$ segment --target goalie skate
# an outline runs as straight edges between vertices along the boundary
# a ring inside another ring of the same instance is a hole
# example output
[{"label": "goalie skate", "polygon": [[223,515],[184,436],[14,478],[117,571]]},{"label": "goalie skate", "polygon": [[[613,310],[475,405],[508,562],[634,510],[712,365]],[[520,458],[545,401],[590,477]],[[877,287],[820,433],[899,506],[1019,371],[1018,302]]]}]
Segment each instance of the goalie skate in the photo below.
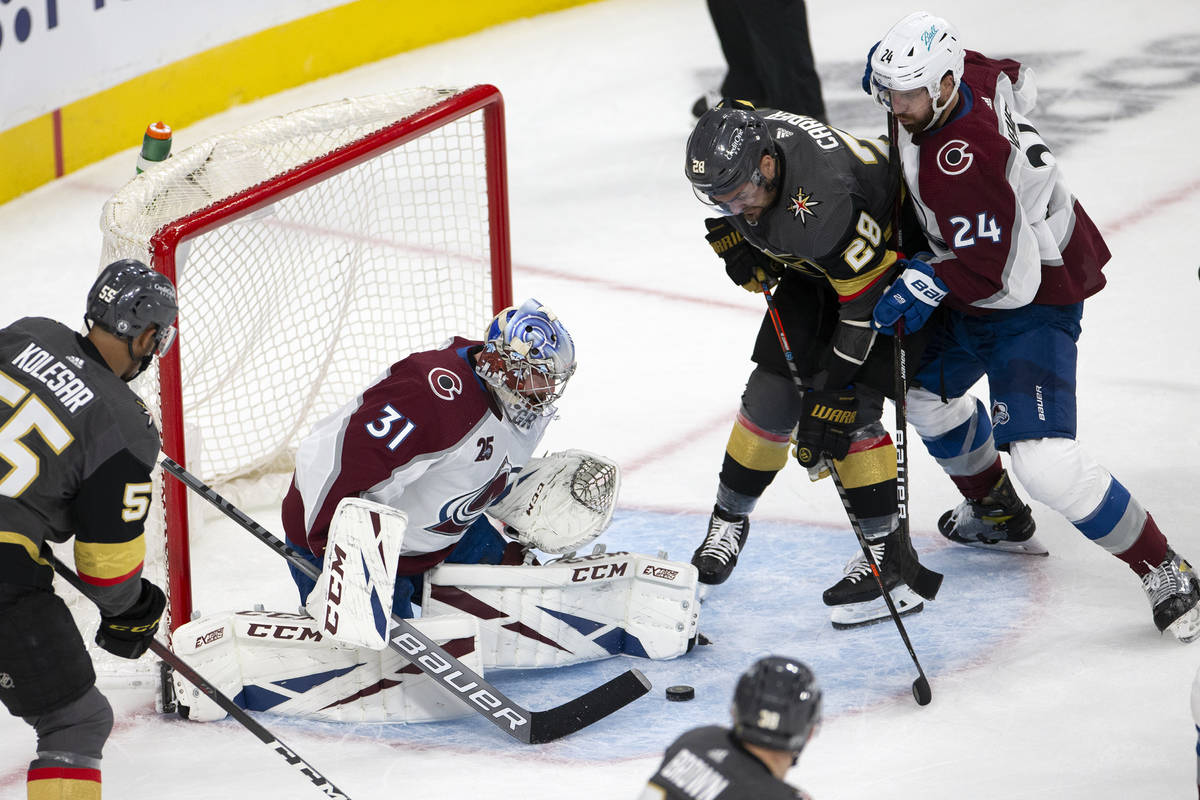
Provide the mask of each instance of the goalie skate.
[{"label": "goalie skate", "polygon": [[[866,625],[888,619],[890,612],[869,563],[861,552],[847,562],[842,579],[823,593],[823,602],[831,607],[830,616],[832,626],[836,629],[844,629]],[[894,533],[884,540],[870,545],[871,552],[880,569],[880,579],[889,593],[898,613],[902,616],[919,612],[923,609],[923,601],[901,578],[901,558],[888,550],[897,550]]]},{"label": "goalie skate", "polygon": [[1154,623],[1160,632],[1169,632],[1182,642],[1187,643],[1200,637],[1200,588],[1197,583],[1197,577],[1191,565],[1168,548],[1164,561],[1153,569],[1142,578],[1143,587],[1152,606]]},{"label": "goalie skate", "polygon": [[1048,555],[1048,551],[1034,535],[1036,528],[1030,507],[1021,501],[1006,472],[1001,477],[984,498],[979,500],[966,499],[955,508],[944,513],[938,521],[939,532],[948,539],[956,543],[990,550],[1042,556]]}]

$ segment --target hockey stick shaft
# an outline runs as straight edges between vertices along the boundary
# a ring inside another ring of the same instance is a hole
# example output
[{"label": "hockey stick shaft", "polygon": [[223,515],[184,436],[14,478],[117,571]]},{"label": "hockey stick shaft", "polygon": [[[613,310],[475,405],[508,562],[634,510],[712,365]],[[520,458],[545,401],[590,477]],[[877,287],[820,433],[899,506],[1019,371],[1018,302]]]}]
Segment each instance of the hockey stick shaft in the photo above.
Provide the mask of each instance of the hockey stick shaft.
[{"label": "hockey stick shaft", "polygon": [[[512,701],[476,672],[443,649],[406,619],[393,614],[391,618],[394,625],[387,645],[472,709],[513,738],[528,744],[545,743],[568,735],[605,717],[647,693],[652,686],[639,670],[629,670],[577,698],[552,709],[531,712]],[[169,457],[163,455],[159,458],[163,469],[201,496],[311,579],[316,580],[320,573],[303,555],[267,530]]]},{"label": "hockey stick shaft", "polygon": [[[873,554],[862,532],[857,516],[853,511],[847,494],[835,464],[830,462],[830,471],[849,521],[883,597],[893,621],[919,674],[918,681],[913,687],[914,694],[921,703],[919,691],[927,697],[929,693],[928,680],[919,661],[897,609],[884,584]],[[761,289],[768,307],[768,312],[797,390],[803,396],[805,389],[794,361],[794,356],[771,292],[764,283]]]},{"label": "hockey stick shaft", "polygon": [[[225,695],[157,639],[150,639],[149,649],[202,692],[263,743],[286,760],[288,764],[297,769],[327,797],[350,800],[349,796],[337,787],[305,760]],[[85,585],[75,572],[46,548],[42,555],[48,555],[55,570],[65,580],[87,598]]]}]

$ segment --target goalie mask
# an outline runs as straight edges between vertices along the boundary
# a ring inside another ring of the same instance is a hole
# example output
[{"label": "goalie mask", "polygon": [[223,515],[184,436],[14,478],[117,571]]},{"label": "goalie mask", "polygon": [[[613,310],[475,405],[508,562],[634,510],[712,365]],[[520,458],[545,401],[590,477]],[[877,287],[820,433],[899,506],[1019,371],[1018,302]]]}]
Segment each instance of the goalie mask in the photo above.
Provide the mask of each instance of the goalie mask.
[{"label": "goalie mask", "polygon": [[759,660],[741,676],[735,690],[732,709],[735,735],[744,742],[776,750],[799,753],[820,721],[822,694],[810,669],[801,662],[786,657],[770,656]]},{"label": "goalie mask", "polygon": [[476,372],[488,383],[514,423],[527,424],[538,416],[548,416],[555,411],[554,403],[559,399],[576,367],[574,345],[569,333],[551,310],[531,298],[518,307],[505,308],[492,322],[487,331],[484,349],[477,357]]}]

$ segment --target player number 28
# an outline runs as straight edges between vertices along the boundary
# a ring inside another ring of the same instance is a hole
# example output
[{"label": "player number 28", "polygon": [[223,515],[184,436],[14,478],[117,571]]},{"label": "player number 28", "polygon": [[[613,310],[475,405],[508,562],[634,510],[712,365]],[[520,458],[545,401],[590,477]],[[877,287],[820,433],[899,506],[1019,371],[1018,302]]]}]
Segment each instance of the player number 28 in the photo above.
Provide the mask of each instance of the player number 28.
[{"label": "player number 28", "polygon": [[871,262],[882,239],[882,231],[878,223],[864,211],[860,213],[856,226],[856,232],[861,235],[854,239],[847,247],[843,253],[844,260],[856,273]]}]

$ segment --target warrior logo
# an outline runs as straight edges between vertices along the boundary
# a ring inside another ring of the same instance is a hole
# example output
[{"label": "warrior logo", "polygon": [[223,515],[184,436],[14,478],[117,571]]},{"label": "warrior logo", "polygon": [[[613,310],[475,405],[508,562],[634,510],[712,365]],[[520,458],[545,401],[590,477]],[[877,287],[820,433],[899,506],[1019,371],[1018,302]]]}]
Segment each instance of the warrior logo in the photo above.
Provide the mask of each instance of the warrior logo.
[{"label": "warrior logo", "polygon": [[806,225],[807,219],[807,215],[815,217],[817,216],[812,209],[821,202],[813,199],[811,194],[804,194],[802,187],[797,186],[795,195],[790,198],[790,203],[788,209],[793,215],[794,218],[799,218],[802,223]]},{"label": "warrior logo", "polygon": [[991,413],[993,426],[1004,425],[1011,419],[1007,408],[1007,404],[1003,402],[997,401],[993,403]]},{"label": "warrior logo", "polygon": [[450,536],[459,536],[489,507],[503,494],[506,489],[511,468],[510,462],[506,456],[491,479],[480,487],[450,500],[443,506],[439,514],[441,522],[426,528],[429,532]]},{"label": "warrior logo", "polygon": [[940,170],[944,173],[951,176],[960,174],[966,171],[972,164],[974,157],[967,149],[969,144],[962,140],[954,139],[942,146],[937,155],[937,163]]},{"label": "warrior logo", "polygon": [[443,400],[452,400],[463,391],[463,384],[458,375],[447,369],[440,367],[436,367],[428,373],[428,382],[434,394]]}]

